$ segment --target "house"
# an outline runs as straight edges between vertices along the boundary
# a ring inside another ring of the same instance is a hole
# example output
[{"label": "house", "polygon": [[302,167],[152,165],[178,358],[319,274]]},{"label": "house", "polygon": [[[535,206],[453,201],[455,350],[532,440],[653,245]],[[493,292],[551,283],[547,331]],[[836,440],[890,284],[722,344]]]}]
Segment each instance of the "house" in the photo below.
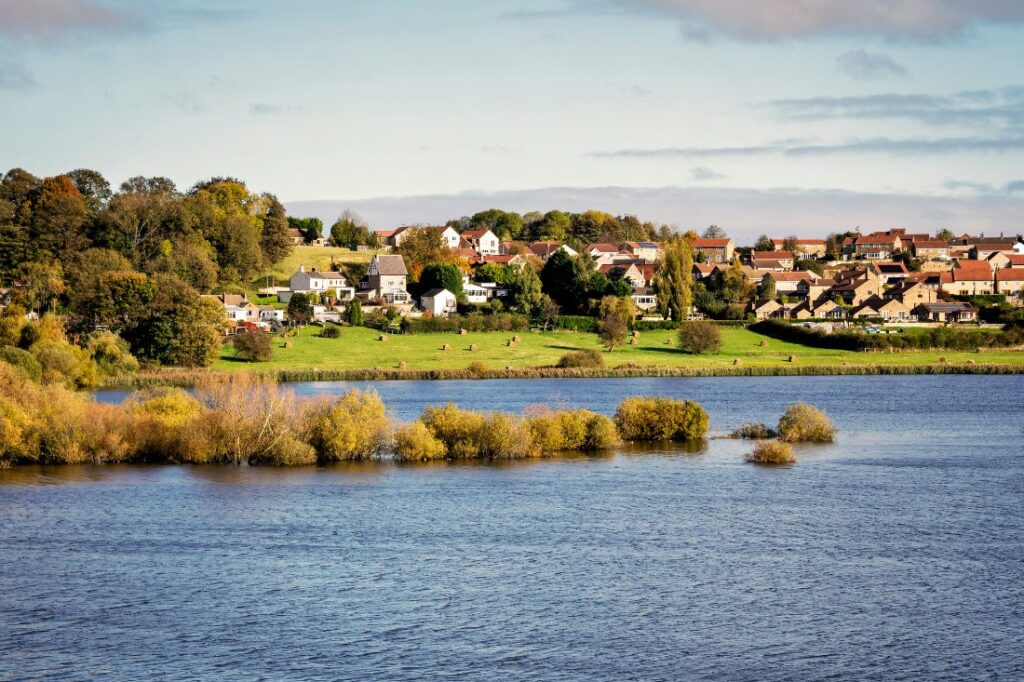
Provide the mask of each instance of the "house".
[{"label": "house", "polygon": [[298,229],[294,228],[290,228],[288,231],[289,237],[293,245],[301,245],[305,243],[305,237],[303,233]]},{"label": "house", "polygon": [[584,252],[592,258],[597,259],[604,255],[617,254],[621,251],[617,245],[609,243],[595,243],[587,246],[584,251]]},{"label": "house", "polygon": [[974,321],[977,317],[977,311],[970,303],[953,302],[922,303],[913,310],[913,314],[922,322],[965,322]]},{"label": "house", "polygon": [[463,294],[467,302],[473,304],[479,304],[486,303],[490,296],[490,290],[478,284],[471,281],[468,276],[464,276],[463,281]]},{"label": "house", "polygon": [[789,272],[771,273],[770,275],[774,282],[777,295],[800,295],[799,286],[801,282],[808,281],[813,282],[821,278],[815,273],[810,271],[798,271],[794,272]]},{"label": "house", "polygon": [[452,315],[457,311],[457,303],[456,296],[448,290],[443,288],[435,288],[424,293],[420,299],[420,304],[424,311],[436,317],[444,317]]},{"label": "house", "polygon": [[701,281],[710,280],[719,266],[709,263],[693,263],[692,273],[694,281]]},{"label": "house", "polygon": [[1024,254],[999,254],[1005,258],[1004,264],[999,267],[1008,268],[1024,268]]},{"label": "house", "polygon": [[593,257],[595,265],[599,267],[603,265],[631,263],[638,262],[647,262],[638,259],[630,253],[623,251],[618,251],[614,253],[602,253]]},{"label": "house", "polygon": [[784,270],[792,270],[795,263],[795,257],[793,252],[785,251],[752,251],[750,259],[754,267],[759,267],[756,263],[760,261],[773,261],[778,263]]},{"label": "house", "polygon": [[1003,252],[1010,253],[1014,253],[1018,241],[1014,238],[979,238],[973,245],[969,253],[970,258],[977,260],[985,260],[995,253]]},{"label": "house", "polygon": [[902,262],[881,262],[879,263],[874,263],[872,267],[882,280],[883,285],[887,285],[902,281],[910,274],[906,267]]},{"label": "house", "polygon": [[292,275],[289,281],[289,291],[279,294],[279,301],[288,302],[294,293],[314,293],[345,301],[351,301],[355,295],[355,290],[347,284],[346,278],[341,273],[333,271],[319,271],[313,267],[307,272],[304,265],[300,265],[299,271]]},{"label": "house", "polygon": [[915,257],[923,260],[935,259],[940,260],[946,260],[950,258],[950,247],[948,242],[943,240],[926,240],[924,241],[912,241],[911,246],[912,253]]},{"label": "house", "polygon": [[500,241],[496,235],[489,229],[482,230],[469,230],[465,231],[461,234],[461,238],[467,241],[472,249],[482,256],[497,255],[501,254],[501,246]]},{"label": "house", "polygon": [[[821,278],[814,280],[807,278],[803,278],[798,281],[795,286],[795,291],[796,295],[802,297],[811,302],[821,299],[836,283],[834,279],[828,278]],[[778,293],[779,284],[777,280],[776,287]]]},{"label": "house", "polygon": [[705,263],[730,263],[733,258],[735,250],[735,243],[729,238],[721,239],[698,239],[693,242],[692,247],[695,256],[699,254],[703,255]]},{"label": "house", "polygon": [[989,261],[965,260],[958,260],[951,271],[941,274],[940,287],[942,292],[953,295],[985,295],[994,293],[994,274]]},{"label": "house", "polygon": [[926,286],[922,281],[907,279],[883,292],[883,298],[900,302],[910,310],[922,303],[931,303],[937,301],[937,287]]},{"label": "house", "polygon": [[631,297],[637,308],[645,314],[657,308],[657,296],[653,289],[646,287],[639,287],[634,289]]},{"label": "house", "polygon": [[995,272],[995,293],[1010,296],[1024,297],[1024,268],[1004,268]]},{"label": "house", "polygon": [[[795,251],[800,254],[806,257],[822,257],[826,254],[827,248],[826,240],[821,239],[795,239]],[[787,242],[793,243],[792,240],[777,238],[771,240],[776,250],[782,250],[786,248]]]},{"label": "house", "polygon": [[857,306],[873,296],[882,296],[882,279],[870,269],[855,269],[837,273],[835,277],[835,283],[826,294],[831,298],[840,298],[847,306]]},{"label": "house", "polygon": [[827,300],[821,302],[814,307],[813,312],[813,316],[817,318],[832,319],[845,319],[848,314],[847,309],[842,305],[834,301]]},{"label": "house", "polygon": [[265,305],[262,305],[258,307],[260,321],[267,324],[278,323],[283,323],[285,318],[285,312],[283,309]]},{"label": "house", "polygon": [[528,248],[531,253],[545,262],[554,253],[561,250],[573,257],[578,256],[577,252],[568,246],[561,242],[551,241],[540,241],[530,244]]},{"label": "house", "polygon": [[637,259],[650,263],[656,262],[659,254],[659,244],[652,242],[626,242],[620,246],[622,250],[630,254]]},{"label": "house", "polygon": [[761,320],[774,318],[779,316],[784,307],[781,303],[775,300],[769,300],[762,302],[754,302],[750,304],[750,311],[754,314],[755,318]]},{"label": "house", "polygon": [[889,260],[893,253],[902,250],[902,239],[898,232],[890,231],[885,233],[878,233],[857,237],[853,245],[853,256],[869,260]]},{"label": "house", "polygon": [[217,302],[224,308],[226,316],[229,322],[229,330],[246,325],[252,328],[260,328],[260,310],[258,306],[249,301],[246,294],[220,294],[218,295],[203,295],[201,298]]},{"label": "house", "polygon": [[634,287],[643,287],[647,285],[649,281],[643,272],[636,263],[603,265],[597,270],[610,279],[615,279],[621,272],[621,278],[626,280]]},{"label": "house", "polygon": [[778,272],[778,273],[790,271],[792,266],[786,266],[783,262],[774,260],[761,259],[759,260],[751,260],[750,264],[753,269],[759,272]]},{"label": "house", "polygon": [[366,278],[360,284],[360,295],[369,302],[399,305],[405,305],[411,303],[411,298],[406,290],[408,270],[401,255],[378,255],[371,260]]}]

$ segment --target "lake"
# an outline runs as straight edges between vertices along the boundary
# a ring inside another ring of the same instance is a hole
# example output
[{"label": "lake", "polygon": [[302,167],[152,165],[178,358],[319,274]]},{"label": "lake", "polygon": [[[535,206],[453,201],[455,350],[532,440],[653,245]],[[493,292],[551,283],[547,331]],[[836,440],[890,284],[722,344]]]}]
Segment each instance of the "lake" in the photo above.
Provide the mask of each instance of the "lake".
[{"label": "lake", "polygon": [[[836,445],[799,447],[794,467],[764,468],[742,463],[750,443],[712,439],[701,447],[626,447],[606,455],[496,464],[359,465],[281,470],[240,467],[26,467],[0,472],[0,679],[339,679],[604,680],[637,679],[777,680],[1023,678],[1024,658],[1024,376],[848,376],[423,382],[384,382],[373,385],[399,419],[413,419],[424,405],[450,401],[478,409],[520,410],[532,404],[585,407],[610,414],[621,397],[651,393],[697,399],[706,406],[716,433],[752,420],[774,422],[788,402],[803,400],[827,410],[841,431]],[[342,392],[358,382],[291,385],[302,395]],[[120,401],[125,395],[110,391],[99,399]]]}]

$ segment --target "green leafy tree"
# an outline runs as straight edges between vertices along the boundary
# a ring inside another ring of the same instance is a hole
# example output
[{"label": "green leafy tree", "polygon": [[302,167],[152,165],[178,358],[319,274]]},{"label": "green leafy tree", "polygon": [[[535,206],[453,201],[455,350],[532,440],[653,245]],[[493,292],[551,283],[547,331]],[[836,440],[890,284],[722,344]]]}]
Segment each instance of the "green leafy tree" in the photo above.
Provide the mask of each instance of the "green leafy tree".
[{"label": "green leafy tree", "polygon": [[267,195],[269,206],[263,221],[260,237],[260,245],[268,265],[278,263],[290,254],[293,248],[292,240],[289,234],[289,227],[284,206],[272,195]]},{"label": "green leafy tree", "polygon": [[717,225],[709,225],[703,232],[701,236],[705,239],[721,239],[726,237],[725,231]]},{"label": "green leafy tree", "polygon": [[627,336],[629,326],[635,316],[635,308],[631,298],[609,296],[602,299],[600,305],[598,331],[603,343],[609,351],[622,344]]},{"label": "green leafy tree", "polygon": [[419,284],[425,292],[435,288],[441,288],[446,289],[457,296],[463,292],[463,275],[459,267],[453,264],[430,264],[425,267],[420,276]]},{"label": "green leafy tree", "polygon": [[776,295],[776,283],[771,274],[766,274],[759,283],[757,291],[758,299],[762,301],[766,301],[774,299]]},{"label": "green leafy tree", "polygon": [[455,257],[443,242],[440,231],[427,229],[420,227],[414,227],[409,229],[403,240],[396,250],[397,254],[402,255],[408,269],[410,282],[418,282],[421,274],[427,265],[449,263],[455,262]]},{"label": "green leafy tree", "polygon": [[664,254],[662,264],[655,275],[654,282],[659,309],[663,316],[678,321],[685,319],[692,305],[692,285],[693,255],[689,242],[685,239],[677,238],[663,244]]},{"label": "green leafy tree", "polygon": [[369,230],[369,226],[363,218],[353,211],[345,210],[332,226],[330,234],[330,243],[334,246],[351,249],[355,249],[359,246],[365,245],[369,246],[373,237]]},{"label": "green leafy tree", "polygon": [[753,248],[756,251],[774,251],[775,247],[774,242],[766,235],[761,235],[755,242]]},{"label": "green leafy tree", "polygon": [[746,276],[738,257],[735,257],[730,265],[722,275],[720,287],[722,296],[727,301],[734,303],[741,302],[750,299],[752,287],[748,284]]},{"label": "green leafy tree", "polygon": [[354,299],[350,304],[347,313],[347,320],[350,325],[355,326],[362,326],[364,323],[364,317],[360,302],[358,299]]},{"label": "green leafy tree", "polygon": [[312,320],[313,312],[309,297],[305,294],[301,293],[294,293],[289,301],[286,312],[288,318],[298,324],[306,324]]}]

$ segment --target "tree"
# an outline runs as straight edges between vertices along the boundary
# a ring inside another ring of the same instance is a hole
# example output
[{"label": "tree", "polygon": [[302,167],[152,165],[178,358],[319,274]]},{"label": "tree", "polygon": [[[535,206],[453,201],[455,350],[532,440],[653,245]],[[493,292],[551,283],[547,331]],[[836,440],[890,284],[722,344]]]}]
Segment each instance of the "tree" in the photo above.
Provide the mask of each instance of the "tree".
[{"label": "tree", "polygon": [[559,241],[564,241],[571,234],[572,224],[571,219],[569,215],[560,211],[555,210],[545,214],[542,220],[535,224],[535,231],[532,236],[536,239]]},{"label": "tree", "polygon": [[224,309],[217,301],[201,298],[193,288],[179,278],[166,274],[158,274],[153,277],[155,292],[144,317],[125,329],[122,335],[131,345],[132,351],[137,357],[146,358],[167,365],[194,367],[207,366],[219,358],[223,327],[226,321]]},{"label": "tree", "polygon": [[330,243],[334,246],[355,250],[358,246],[365,245],[369,246],[371,236],[368,223],[363,218],[353,211],[345,209],[332,226],[330,234]]},{"label": "tree", "polygon": [[355,326],[362,326],[364,323],[364,318],[359,299],[354,299],[350,304],[347,313],[347,320],[350,325]]},{"label": "tree", "polygon": [[95,217],[107,204],[112,196],[111,186],[99,171],[87,169],[77,169],[67,173],[85,200],[90,216]]},{"label": "tree", "polygon": [[771,274],[765,274],[758,286],[757,292],[759,300],[766,301],[774,299],[776,295],[776,283]]},{"label": "tree", "polygon": [[766,235],[761,234],[755,242],[753,248],[756,251],[775,251],[774,241]]},{"label": "tree", "polygon": [[725,231],[717,225],[710,225],[703,231],[702,236],[705,239],[721,239],[726,237]]},{"label": "tree", "polygon": [[430,264],[425,267],[421,273],[419,283],[424,292],[437,288],[446,289],[457,296],[463,292],[463,275],[459,267],[453,264]]},{"label": "tree", "polygon": [[63,270],[59,261],[50,262],[30,262],[22,263],[17,269],[17,277],[22,283],[21,294],[30,309],[39,312],[46,310],[52,310],[55,306],[57,297],[65,293],[66,287],[63,277]]},{"label": "tree", "polygon": [[679,337],[679,349],[684,352],[693,354],[714,353],[720,350],[722,343],[721,334],[718,326],[713,323],[705,321],[688,321],[680,324]]},{"label": "tree", "polygon": [[290,228],[300,230],[306,243],[310,243],[321,237],[323,232],[323,223],[319,218],[313,217],[304,218],[288,217],[288,223]]},{"label": "tree", "polygon": [[598,328],[599,334],[604,344],[610,351],[624,342],[628,333],[628,328],[635,315],[635,309],[631,298],[609,296],[602,299],[600,306]]},{"label": "tree", "polygon": [[657,295],[659,309],[664,317],[679,321],[683,320],[688,314],[692,305],[692,279],[693,259],[690,244],[684,239],[677,238],[664,243],[664,255],[662,264],[654,277],[654,285]]},{"label": "tree", "polygon": [[784,251],[796,254],[799,249],[799,241],[798,237],[794,235],[790,235],[783,240],[782,251]]},{"label": "tree", "polygon": [[608,286],[607,277],[595,278],[594,262],[585,255],[573,257],[561,249],[550,256],[541,271],[540,278],[543,284],[543,290],[565,310],[579,310],[584,309],[591,294],[600,288],[599,296]]},{"label": "tree", "polygon": [[263,222],[262,231],[260,235],[260,245],[268,265],[278,263],[291,253],[293,245],[289,232],[289,227],[284,206],[272,195],[267,195],[270,204]]},{"label": "tree", "polygon": [[948,228],[943,228],[936,233],[936,240],[949,241],[955,238],[956,235]]},{"label": "tree", "polygon": [[271,336],[263,331],[236,335],[234,340],[235,350],[235,357],[248,362],[267,362],[273,358],[273,346]]},{"label": "tree", "polygon": [[440,231],[427,229],[420,227],[413,227],[408,230],[396,251],[400,255],[402,255],[408,268],[410,281],[418,282],[424,267],[430,264],[437,264],[455,262],[455,257],[443,242]]},{"label": "tree", "polygon": [[307,324],[313,318],[313,312],[309,297],[305,294],[301,293],[294,293],[289,301],[286,312],[289,319],[301,325]]},{"label": "tree", "polygon": [[31,198],[31,208],[30,234],[34,248],[43,254],[62,259],[86,248],[91,244],[85,228],[89,213],[86,201],[68,174],[44,179],[40,187]]},{"label": "tree", "polygon": [[729,267],[721,276],[721,293],[726,300],[733,303],[745,301],[750,298],[751,287],[747,282],[746,275],[738,257],[735,257]]},{"label": "tree", "polygon": [[161,243],[182,232],[180,196],[176,192],[172,183],[164,178],[148,178],[136,177],[124,183],[95,223],[93,231],[94,239],[98,244],[118,251],[139,267],[145,266],[158,256]]}]

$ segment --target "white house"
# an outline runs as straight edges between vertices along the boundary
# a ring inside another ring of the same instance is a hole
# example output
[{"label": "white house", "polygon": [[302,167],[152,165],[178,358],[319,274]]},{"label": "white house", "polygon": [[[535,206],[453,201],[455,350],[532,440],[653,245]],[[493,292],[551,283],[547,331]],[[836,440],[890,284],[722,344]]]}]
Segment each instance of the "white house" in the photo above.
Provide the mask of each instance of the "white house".
[{"label": "white house", "polygon": [[456,296],[451,292],[446,289],[432,289],[422,295],[420,300],[422,309],[436,317],[442,317],[451,315],[455,313],[457,308],[457,303]]},{"label": "white house", "polygon": [[411,302],[411,298],[406,289],[408,271],[401,255],[376,255],[370,263],[366,279],[360,283],[360,295],[365,297],[369,303],[382,302],[386,304],[403,305]]},{"label": "white house", "polygon": [[353,300],[355,292],[354,288],[348,286],[345,278],[341,273],[328,271],[322,272],[313,267],[308,273],[304,266],[300,266],[300,270],[291,276],[289,281],[290,289],[286,298],[280,297],[283,302],[287,302],[294,293],[310,293],[325,294],[343,301]]},{"label": "white house", "polygon": [[467,230],[461,234],[461,238],[466,240],[475,251],[482,256],[491,256],[500,254],[500,241],[496,235],[489,229],[483,230]]},{"label": "white house", "polygon": [[481,304],[486,302],[489,297],[489,290],[478,284],[472,282],[465,276],[463,286],[463,293],[469,303],[476,304]]},{"label": "white house", "polygon": [[271,306],[266,306],[262,305],[258,306],[259,312],[259,318],[261,322],[268,324],[275,321],[278,322],[283,323],[285,318],[285,310]]},{"label": "white house", "polygon": [[460,248],[460,244],[462,238],[456,230],[449,226],[446,226],[441,232],[441,240],[448,249],[453,250]]}]

